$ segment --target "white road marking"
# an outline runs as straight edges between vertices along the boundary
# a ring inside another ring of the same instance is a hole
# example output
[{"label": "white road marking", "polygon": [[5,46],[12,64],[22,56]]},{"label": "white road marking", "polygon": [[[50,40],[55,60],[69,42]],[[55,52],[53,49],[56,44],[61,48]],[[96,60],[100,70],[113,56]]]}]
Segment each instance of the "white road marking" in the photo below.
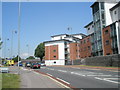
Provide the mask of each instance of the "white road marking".
[{"label": "white road marking", "polygon": [[63,70],[58,70],[58,71],[63,72],[68,72]]},{"label": "white road marking", "polygon": [[47,73],[49,76],[53,76],[51,74]]},{"label": "white road marking", "polygon": [[120,84],[120,82],[113,81],[111,80],[106,79],[108,78],[103,78],[95,77],[95,79],[102,80],[114,83]]},{"label": "white road marking", "polygon": [[120,78],[103,78],[106,79],[118,80]]},{"label": "white road marking", "polygon": [[86,75],[89,76],[113,76],[111,75]]},{"label": "white road marking", "polygon": [[49,68],[49,70],[55,70],[50,68]]},{"label": "white road marking", "polygon": [[70,84],[70,83],[62,79],[58,78],[57,79],[62,81],[68,84]]},{"label": "white road marking", "polygon": [[73,74],[81,76],[87,76],[85,75],[73,72],[70,73]]}]

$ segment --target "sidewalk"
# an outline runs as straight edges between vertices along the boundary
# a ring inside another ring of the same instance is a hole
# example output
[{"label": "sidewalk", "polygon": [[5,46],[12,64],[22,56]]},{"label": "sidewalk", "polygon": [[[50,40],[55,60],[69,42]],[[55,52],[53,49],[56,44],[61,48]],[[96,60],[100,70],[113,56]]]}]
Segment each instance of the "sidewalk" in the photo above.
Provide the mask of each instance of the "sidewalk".
[{"label": "sidewalk", "polygon": [[19,67],[9,67],[10,69],[10,73],[12,73],[17,74],[19,69],[19,72],[21,79],[21,86],[20,84],[21,87],[19,88],[65,88],[59,84],[46,76],[36,72],[35,71],[26,69],[22,67],[20,69],[17,68]]},{"label": "sidewalk", "polygon": [[[115,67],[108,67],[96,66],[91,66],[79,65],[63,65],[65,66],[61,66],[64,67],[76,68],[87,69],[98,69],[105,70],[118,71],[120,70],[120,66],[119,68]],[[60,65],[57,66],[59,67],[60,66],[61,67]]]}]

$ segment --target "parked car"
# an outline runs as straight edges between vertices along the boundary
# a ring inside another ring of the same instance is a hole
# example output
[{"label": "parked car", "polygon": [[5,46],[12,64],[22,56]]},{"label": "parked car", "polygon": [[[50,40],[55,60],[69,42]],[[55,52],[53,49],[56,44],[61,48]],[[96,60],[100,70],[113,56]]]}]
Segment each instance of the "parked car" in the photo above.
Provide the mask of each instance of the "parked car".
[{"label": "parked car", "polygon": [[[19,67],[20,65],[22,68],[23,64],[21,63],[19,63]],[[18,65],[17,63],[16,66],[18,66]]]},{"label": "parked car", "polygon": [[35,68],[39,68],[40,70],[41,65],[38,63],[32,63],[30,67],[33,69]]},{"label": "parked car", "polygon": [[41,63],[41,66],[46,66],[46,64],[45,63]]},{"label": "parked car", "polygon": [[31,65],[30,61],[29,63],[28,61],[25,65],[25,67],[30,67]]}]

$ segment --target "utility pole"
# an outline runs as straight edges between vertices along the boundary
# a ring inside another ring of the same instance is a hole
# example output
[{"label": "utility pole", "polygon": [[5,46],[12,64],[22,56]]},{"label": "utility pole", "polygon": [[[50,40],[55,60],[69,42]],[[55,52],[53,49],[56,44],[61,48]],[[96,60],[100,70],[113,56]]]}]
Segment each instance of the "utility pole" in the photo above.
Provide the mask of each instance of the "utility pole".
[{"label": "utility pole", "polygon": [[13,57],[13,34],[18,32],[14,30],[12,30],[12,34],[11,41],[11,61]]},{"label": "utility pole", "polygon": [[18,10],[18,68],[19,66],[19,62],[20,60],[19,61],[20,57],[19,59],[20,55],[20,24],[21,12],[21,4],[20,0],[19,0],[18,5],[19,3]]},{"label": "utility pole", "polygon": [[29,56],[29,44],[25,45],[28,47],[28,58]]}]

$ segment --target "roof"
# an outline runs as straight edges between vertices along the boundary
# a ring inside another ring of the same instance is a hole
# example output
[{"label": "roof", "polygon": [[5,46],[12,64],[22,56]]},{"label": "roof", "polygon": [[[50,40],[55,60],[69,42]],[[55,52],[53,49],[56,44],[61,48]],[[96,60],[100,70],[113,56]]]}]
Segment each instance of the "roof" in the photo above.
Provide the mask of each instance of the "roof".
[{"label": "roof", "polygon": [[60,39],[62,40],[56,40],[46,41],[43,43],[47,43],[60,41],[67,41],[71,42],[71,41],[64,39]]},{"label": "roof", "polygon": [[111,8],[110,11],[112,11],[118,7],[120,6],[120,0],[116,5]]},{"label": "roof", "polygon": [[77,35],[81,35],[86,36],[86,35],[82,33],[77,33],[79,34],[71,34],[72,36]]},{"label": "roof", "polygon": [[92,24],[93,24],[93,21],[90,22],[90,23],[83,27],[86,28]]},{"label": "roof", "polygon": [[[73,36],[72,35],[72,38],[79,39],[79,40],[81,39]],[[70,35],[66,37],[65,38],[71,37]]]},{"label": "roof", "polygon": [[69,35],[67,34],[60,34],[58,35],[54,35],[50,37],[62,36],[65,35]]},{"label": "roof", "polygon": [[93,7],[97,2],[95,2],[89,7]]}]

